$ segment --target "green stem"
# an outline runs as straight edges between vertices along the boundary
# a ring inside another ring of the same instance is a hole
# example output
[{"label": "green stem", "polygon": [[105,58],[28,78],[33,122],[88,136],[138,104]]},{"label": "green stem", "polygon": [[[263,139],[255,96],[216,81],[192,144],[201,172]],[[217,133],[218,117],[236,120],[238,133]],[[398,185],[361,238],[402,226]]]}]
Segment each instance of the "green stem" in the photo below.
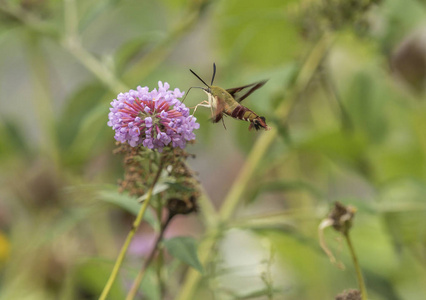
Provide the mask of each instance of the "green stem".
[{"label": "green stem", "polygon": [[147,193],[147,197],[143,203],[135,220],[132,225],[132,227],[128,234],[115,263],[114,267],[106,284],[98,300],[105,300],[108,295],[111,288],[118,274],[118,272],[121,266],[128,248],[130,244],[137,229],[141,223],[143,219],[146,210],[152,197],[154,187],[158,180],[162,171],[163,167],[163,160],[164,159],[160,158],[160,162],[157,173],[151,186]]},{"label": "green stem", "polygon": [[198,200],[198,205],[200,208],[200,212],[202,220],[205,226],[208,228],[212,227],[217,225],[218,221],[218,214],[214,206],[212,201],[208,196],[205,190],[201,184],[200,187],[201,195]]},{"label": "green stem", "polygon": [[246,187],[256,170],[259,163],[264,156],[266,152],[276,138],[278,131],[274,129],[272,131],[266,134],[261,135],[252,149],[247,159],[247,161],[242,168],[237,178],[234,182],[223,203],[220,210],[220,214],[222,221],[228,221],[232,216],[235,211],[237,206]]},{"label": "green stem", "polygon": [[137,62],[134,63],[124,76],[124,81],[132,85],[144,79],[156,69],[161,62],[170,55],[174,48],[173,46],[185,36],[197,23],[201,15],[203,7],[205,6],[208,1],[206,0],[193,0],[188,4],[188,8],[181,20],[172,29],[162,41],[156,45],[145,55]]},{"label": "green stem", "polygon": [[[232,217],[241,199],[247,185],[256,171],[259,163],[273,143],[277,137],[278,131],[273,129],[269,132],[264,134],[257,140],[230,191],[225,199],[220,211],[220,221],[207,231],[207,236],[199,246],[199,257],[201,262],[205,265],[218,238],[222,235],[222,231],[227,227],[222,225],[227,223]],[[289,114],[300,93],[306,88],[321,62],[322,62],[328,51],[333,39],[327,34],[325,34],[315,45],[304,62],[298,74],[293,91],[288,101],[283,101],[281,105],[276,109],[277,116],[281,119],[287,120]],[[179,294],[175,299],[182,300],[192,299],[202,274],[192,269],[191,268],[188,272]]]},{"label": "green stem", "polygon": [[32,76],[34,84],[33,98],[34,100],[34,107],[41,130],[41,140],[40,144],[44,153],[53,161],[56,168],[59,164],[60,157],[55,126],[56,121],[54,116],[53,101],[49,88],[49,77],[45,55],[42,51],[39,44],[40,40],[35,36],[28,34],[28,40],[27,47]]},{"label": "green stem", "polygon": [[33,14],[28,10],[24,10],[20,5],[16,5],[11,3],[6,3],[6,1],[0,1],[0,12],[15,20],[19,22],[23,25],[40,34],[56,39],[59,37],[58,26],[54,26],[52,22],[42,20]]},{"label": "green stem", "polygon": [[158,247],[162,239],[163,239],[164,233],[173,216],[169,216],[165,223],[161,227],[161,229],[159,235],[156,240],[152,249],[144,264],[133,283],[133,284],[126,298],[126,300],[133,300],[138,290],[146,272],[146,270],[151,263],[158,249]]},{"label": "green stem", "polygon": [[[244,191],[251,178],[254,174],[259,163],[264,156],[266,152],[276,139],[278,133],[277,129],[262,135],[257,141],[250,153],[245,164],[241,170],[238,177],[234,182],[230,192],[228,193],[220,210],[220,215],[223,221],[227,221],[232,217]],[[322,61],[329,48],[331,39],[326,33],[314,47],[299,72],[297,80],[294,89],[293,94],[290,98],[288,103],[284,102],[277,108],[277,116],[281,119],[288,120],[288,116],[298,96],[306,87]]]},{"label": "green stem", "polygon": [[75,0],[65,0],[64,2],[65,36],[62,43],[63,47],[71,53],[74,57],[97,77],[101,81],[114,92],[119,93],[129,89],[115,76],[114,72],[103,63],[95,57],[82,46],[78,33],[78,18]]},{"label": "green stem", "polygon": [[114,73],[84,48],[82,46],[79,39],[73,36],[68,36],[64,41],[63,46],[81,63],[97,77],[101,81],[115,93],[119,93],[129,89],[129,88],[116,77]]},{"label": "green stem", "polygon": [[354,265],[356,273],[360,292],[361,292],[362,300],[367,300],[367,292],[362,274],[361,270],[355,251],[348,232],[348,233],[344,234],[345,237],[349,248]]},{"label": "green stem", "polygon": [[325,90],[332,101],[336,104],[338,109],[341,116],[342,128],[351,131],[353,130],[353,125],[347,110],[346,109],[343,104],[342,100],[339,96],[336,88],[333,82],[326,72],[322,73],[320,79],[323,86],[324,86]]}]

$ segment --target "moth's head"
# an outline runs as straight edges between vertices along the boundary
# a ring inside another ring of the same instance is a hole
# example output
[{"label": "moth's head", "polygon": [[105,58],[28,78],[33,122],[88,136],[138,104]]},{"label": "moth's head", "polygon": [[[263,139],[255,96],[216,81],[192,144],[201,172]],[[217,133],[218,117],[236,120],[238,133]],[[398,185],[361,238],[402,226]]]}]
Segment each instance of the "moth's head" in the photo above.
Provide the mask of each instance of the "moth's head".
[{"label": "moth's head", "polygon": [[206,87],[208,88],[202,88],[203,91],[208,95],[212,94],[212,90],[211,87]]}]

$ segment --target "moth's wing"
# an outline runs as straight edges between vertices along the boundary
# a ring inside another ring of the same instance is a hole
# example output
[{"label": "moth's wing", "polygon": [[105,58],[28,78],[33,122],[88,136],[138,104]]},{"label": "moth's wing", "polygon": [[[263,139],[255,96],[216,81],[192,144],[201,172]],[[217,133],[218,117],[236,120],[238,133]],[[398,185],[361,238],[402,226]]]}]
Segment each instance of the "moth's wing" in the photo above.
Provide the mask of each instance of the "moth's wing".
[{"label": "moth's wing", "polygon": [[219,122],[222,118],[223,116],[223,112],[225,108],[225,105],[223,99],[222,101],[218,99],[216,102],[216,104],[212,111],[212,122],[215,123]]},{"label": "moth's wing", "polygon": [[211,120],[213,123],[217,123],[221,121],[222,121],[222,123],[225,129],[226,129],[226,126],[224,121],[224,117],[228,116],[222,113],[220,113],[215,116],[217,117],[211,118]]},{"label": "moth's wing", "polygon": [[247,85],[239,87],[227,89],[227,91],[237,102],[241,102],[242,101],[246,98],[252,93],[256,90],[262,87],[267,81],[268,80],[264,80],[264,81],[257,82]]},{"label": "moth's wing", "polygon": [[242,91],[247,88],[255,86],[257,83],[258,82],[238,87],[227,89],[226,91],[234,97],[234,98],[238,96],[238,93]]},{"label": "moth's wing", "polygon": [[218,114],[211,119],[213,123],[218,123],[221,119],[222,121],[223,115],[223,113],[220,113]]}]

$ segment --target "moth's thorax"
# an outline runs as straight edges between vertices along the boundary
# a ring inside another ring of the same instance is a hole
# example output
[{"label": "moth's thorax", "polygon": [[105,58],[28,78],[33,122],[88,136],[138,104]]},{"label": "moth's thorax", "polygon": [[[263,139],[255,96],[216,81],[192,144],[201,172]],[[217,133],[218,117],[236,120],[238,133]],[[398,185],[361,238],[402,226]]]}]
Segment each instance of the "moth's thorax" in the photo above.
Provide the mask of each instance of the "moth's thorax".
[{"label": "moth's thorax", "polygon": [[216,108],[218,104],[218,102],[222,103],[223,106],[225,103],[229,105],[230,104],[234,101],[232,96],[224,89],[220,87],[216,86],[210,86],[207,93],[209,96],[209,102],[210,102],[212,106]]}]

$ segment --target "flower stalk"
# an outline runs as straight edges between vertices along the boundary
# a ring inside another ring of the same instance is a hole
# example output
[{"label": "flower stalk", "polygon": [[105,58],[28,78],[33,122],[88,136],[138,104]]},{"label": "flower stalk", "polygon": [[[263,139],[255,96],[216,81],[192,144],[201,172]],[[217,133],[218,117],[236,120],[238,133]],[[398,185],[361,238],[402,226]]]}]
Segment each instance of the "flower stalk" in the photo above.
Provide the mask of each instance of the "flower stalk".
[{"label": "flower stalk", "polygon": [[104,300],[106,299],[115,280],[118,274],[118,272],[123,262],[125,255],[134,236],[138,227],[139,227],[143,219],[144,215],[152,197],[154,188],[160,177],[161,173],[163,169],[163,160],[164,159],[160,158],[160,163],[156,174],[153,182],[147,193],[147,197],[143,203],[135,220],[132,225],[132,227],[128,234],[124,243],[117,258],[112,271],[108,280],[98,300]]},{"label": "flower stalk", "polygon": [[349,233],[348,231],[344,236],[348,245],[353,263],[355,268],[358,283],[360,292],[361,292],[361,296],[362,300],[367,300],[367,292],[364,280],[362,274],[360,266],[357,258],[356,253],[350,238]]},{"label": "flower stalk", "polygon": [[155,255],[157,252],[159,248],[160,242],[162,241],[164,234],[165,231],[173,216],[169,216],[165,222],[161,227],[161,229],[152,249],[145,261],[136,278],[134,281],[130,290],[126,297],[126,300],[133,300],[135,297],[143,279],[147,269],[153,260]]},{"label": "flower stalk", "polygon": [[[177,198],[172,198],[168,199],[167,203],[167,207],[168,213],[167,218],[161,226],[159,235],[158,236],[150,253],[145,261],[134,282],[125,300],[133,300],[136,295],[139,288],[146,272],[146,270],[153,260],[155,255],[159,249],[159,246],[163,238],[165,231],[173,218],[177,215],[186,215],[193,212],[196,212],[198,209],[196,202],[197,199],[194,194],[185,200]],[[159,215],[161,217],[161,211]]]}]

